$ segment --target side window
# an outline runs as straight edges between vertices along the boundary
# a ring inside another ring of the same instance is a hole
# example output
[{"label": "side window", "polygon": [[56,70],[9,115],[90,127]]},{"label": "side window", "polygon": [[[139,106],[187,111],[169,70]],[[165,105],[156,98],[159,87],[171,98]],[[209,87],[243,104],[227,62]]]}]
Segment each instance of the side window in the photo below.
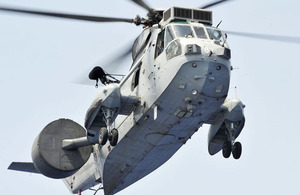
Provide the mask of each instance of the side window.
[{"label": "side window", "polygon": [[164,30],[158,34],[156,45],[155,54],[155,58],[156,58],[163,52],[164,48],[164,36],[165,32]]},{"label": "side window", "polygon": [[132,57],[133,61],[136,59],[145,48],[147,45],[149,41],[151,36],[151,32],[150,29],[145,29],[139,37],[138,36],[134,42],[132,49]]},{"label": "side window", "polygon": [[135,72],[132,80],[131,91],[135,91],[133,90],[139,85],[140,75],[141,64],[142,64],[141,62],[139,67]]},{"label": "side window", "polygon": [[221,32],[219,30],[211,29],[208,28],[207,30],[210,38],[212,40],[216,40],[222,42],[224,42],[224,39]]},{"label": "side window", "polygon": [[167,46],[174,38],[174,37],[171,31],[171,27],[169,25],[166,29],[166,40],[165,47],[167,47]]},{"label": "side window", "polygon": [[140,71],[140,67],[136,72],[135,74],[134,83],[134,88],[138,86],[139,82]]}]

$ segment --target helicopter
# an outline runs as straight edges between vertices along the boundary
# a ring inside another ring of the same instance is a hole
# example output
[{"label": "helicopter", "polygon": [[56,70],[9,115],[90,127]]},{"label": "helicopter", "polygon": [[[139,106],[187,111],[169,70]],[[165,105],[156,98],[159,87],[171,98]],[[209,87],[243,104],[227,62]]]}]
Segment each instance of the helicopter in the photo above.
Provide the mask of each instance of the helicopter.
[{"label": "helicopter", "polygon": [[[228,48],[226,35],[221,32],[218,28],[212,27],[211,20],[194,18],[197,13],[206,15],[209,19],[210,12],[194,9],[173,7],[163,12],[159,11],[151,11],[163,19],[158,22],[156,18],[147,20],[136,18],[133,23],[140,23],[146,26],[141,34],[135,42],[133,48],[133,65],[128,75],[120,81],[112,81],[107,77],[111,76],[98,67],[91,71],[90,78],[103,82],[106,86],[102,88],[99,94],[88,111],[85,126],[86,130],[69,120],[61,119],[47,125],[37,140],[33,158],[33,169],[51,177],[65,178],[71,189],[74,193],[84,190],[82,186],[87,184],[77,179],[89,168],[93,168],[95,161],[99,165],[86,181],[90,181],[90,178],[98,178],[93,182],[103,182],[105,194],[115,193],[141,177],[146,175],[166,161],[204,123],[211,124],[209,143],[209,153],[213,154],[222,150],[225,158],[231,154],[230,148],[235,148],[232,153],[235,158],[239,158],[242,150],[235,140],[242,129],[245,121],[242,113],[244,105],[238,100],[225,99],[229,88],[230,68],[230,49]],[[75,160],[66,159],[61,158],[61,163],[70,160],[73,168],[61,171],[49,164],[47,157],[41,158],[40,154],[44,151],[48,155],[44,148],[37,148],[43,145],[45,134],[53,138],[57,144],[62,143],[57,150],[64,151],[66,156],[73,156],[72,152],[81,153],[84,158],[80,165],[75,166],[72,161],[78,162],[78,154],[74,155]],[[65,131],[73,132],[62,140],[54,137],[60,133],[64,135]],[[120,177],[121,181],[114,181],[112,170]],[[151,161],[156,155],[163,157],[155,162]],[[116,160],[123,155],[128,156],[123,160]],[[138,172],[138,176],[129,176]],[[125,148],[130,149],[130,153],[126,152]],[[60,129],[52,127],[61,125]],[[142,170],[145,166],[149,170]],[[141,132],[144,128],[146,132]],[[76,137],[71,137],[76,133]],[[44,160],[48,162],[40,162]]]}]

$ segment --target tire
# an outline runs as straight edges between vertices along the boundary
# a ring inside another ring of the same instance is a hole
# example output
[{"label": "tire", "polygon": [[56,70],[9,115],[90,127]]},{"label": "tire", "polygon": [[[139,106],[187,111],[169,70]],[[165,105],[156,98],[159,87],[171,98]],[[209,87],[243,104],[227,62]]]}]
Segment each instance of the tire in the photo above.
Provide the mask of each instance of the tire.
[{"label": "tire", "polygon": [[118,140],[118,133],[117,129],[112,129],[111,132],[110,140],[110,144],[111,146],[115,146],[117,144]]},{"label": "tire", "polygon": [[222,153],[224,158],[229,158],[231,154],[232,150],[231,142],[229,141],[225,141],[223,145]]},{"label": "tire", "polygon": [[232,152],[234,159],[239,159],[241,157],[242,151],[242,146],[240,142],[236,142],[233,147],[233,148]]},{"label": "tire", "polygon": [[105,145],[108,139],[108,131],[106,127],[102,127],[100,130],[99,140],[99,144],[102,146]]}]

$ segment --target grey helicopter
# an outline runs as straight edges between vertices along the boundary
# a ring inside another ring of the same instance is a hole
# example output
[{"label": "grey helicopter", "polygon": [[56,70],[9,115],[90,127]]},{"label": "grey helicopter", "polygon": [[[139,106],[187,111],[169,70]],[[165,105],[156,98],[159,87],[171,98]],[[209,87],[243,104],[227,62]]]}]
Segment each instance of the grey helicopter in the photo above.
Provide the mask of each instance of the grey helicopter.
[{"label": "grey helicopter", "polygon": [[233,68],[230,63],[231,51],[228,45],[227,34],[212,24],[212,11],[206,9],[227,1],[221,0],[199,8],[171,7],[165,10],[151,8],[143,0],[130,0],[148,11],[146,19],[139,16],[133,19],[90,16],[32,10],[0,6],[1,11],[97,22],[124,22],[144,26],[141,34],[136,38],[130,51],[132,55],[132,64],[128,74],[121,79],[117,79],[114,74],[110,74],[104,71],[102,67],[97,66],[90,71],[89,78],[95,81],[97,88],[100,80],[103,85],[86,113],[85,122],[83,126],[69,119],[62,118],[51,122],[44,128],[34,141],[32,149],[32,162],[14,162],[9,166],[10,170],[22,171],[41,174],[54,179],[63,179],[66,185],[73,194],[80,193],[96,185],[100,184],[106,195],[114,194],[122,190],[151,173],[171,158],[191,137],[204,124],[210,124],[208,139],[208,151],[210,155],[214,155],[221,151],[224,158],[228,158],[232,155],[234,159],[240,159],[242,152],[242,144],[236,140],[245,126],[244,103],[236,98],[228,98],[230,78]]}]

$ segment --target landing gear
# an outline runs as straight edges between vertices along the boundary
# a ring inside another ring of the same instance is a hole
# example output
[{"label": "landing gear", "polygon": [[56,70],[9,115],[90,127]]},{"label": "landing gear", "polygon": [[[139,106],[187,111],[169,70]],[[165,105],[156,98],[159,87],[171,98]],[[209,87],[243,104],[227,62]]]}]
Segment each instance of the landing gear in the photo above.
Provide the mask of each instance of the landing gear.
[{"label": "landing gear", "polygon": [[232,150],[232,146],[230,141],[226,141],[223,146],[222,153],[223,153],[223,157],[225,158],[229,158],[231,154]]},{"label": "landing gear", "polygon": [[110,144],[111,146],[115,146],[117,144],[118,140],[118,133],[117,129],[114,128],[114,130],[113,128],[109,137]]},{"label": "landing gear", "polygon": [[240,142],[235,142],[235,144],[233,146],[232,152],[233,156],[235,159],[239,159],[241,155],[242,151],[242,146]]},{"label": "landing gear", "polygon": [[99,144],[103,146],[104,145],[105,145],[108,139],[108,131],[106,127],[102,127],[100,130],[99,139]]},{"label": "landing gear", "polygon": [[241,157],[242,151],[242,146],[240,142],[235,142],[236,137],[235,135],[238,124],[235,122],[229,121],[225,121],[227,131],[225,132],[227,136],[227,140],[224,142],[222,151],[224,159],[225,158],[229,158],[231,153],[232,153],[234,159],[238,159]]},{"label": "landing gear", "polygon": [[106,127],[102,127],[100,130],[99,139],[99,144],[102,146],[106,144],[107,140],[109,140],[111,146],[115,146],[117,144],[118,140],[118,132],[116,128],[112,129],[110,133],[108,131]]},{"label": "landing gear", "polygon": [[112,120],[115,114],[116,110],[107,108],[102,108],[102,111],[104,115],[104,119],[106,123],[107,127],[103,127],[100,129],[99,140],[99,144],[102,146],[106,144],[107,140],[109,140],[111,146],[115,146],[117,144],[118,140],[118,130],[114,128],[112,130],[111,128],[112,124]]},{"label": "landing gear", "polygon": [[240,142],[235,142],[232,147],[232,143],[229,141],[225,141],[223,145],[222,154],[223,152],[223,157],[225,158],[229,158],[232,152],[232,154],[234,159],[239,159],[241,157],[242,151],[242,146]]}]

